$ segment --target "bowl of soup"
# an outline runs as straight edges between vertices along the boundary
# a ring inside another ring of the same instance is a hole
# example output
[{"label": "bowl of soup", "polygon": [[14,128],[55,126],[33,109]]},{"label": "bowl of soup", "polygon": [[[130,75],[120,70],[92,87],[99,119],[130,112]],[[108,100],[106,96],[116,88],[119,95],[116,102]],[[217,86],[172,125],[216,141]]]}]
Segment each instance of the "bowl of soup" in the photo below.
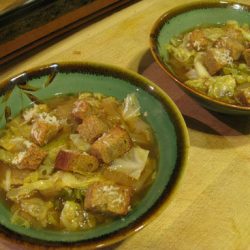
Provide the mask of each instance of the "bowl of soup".
[{"label": "bowl of soup", "polygon": [[165,72],[188,94],[205,107],[211,110],[222,113],[231,114],[250,115],[250,109],[250,15],[249,6],[237,3],[230,2],[209,2],[203,1],[200,3],[195,3],[182,5],[165,13],[155,22],[150,35],[150,39],[151,51],[156,61]]},{"label": "bowl of soup", "polygon": [[1,168],[0,187],[1,191],[0,210],[0,222],[2,231],[17,241],[24,240],[38,244],[55,245],[69,245],[80,244],[84,248],[107,246],[123,239],[142,228],[160,213],[172,198],[172,194],[178,185],[186,161],[189,144],[187,129],[181,113],[170,98],[158,86],[134,72],[109,65],[90,63],[56,63],[31,69],[1,83],[0,160]]}]

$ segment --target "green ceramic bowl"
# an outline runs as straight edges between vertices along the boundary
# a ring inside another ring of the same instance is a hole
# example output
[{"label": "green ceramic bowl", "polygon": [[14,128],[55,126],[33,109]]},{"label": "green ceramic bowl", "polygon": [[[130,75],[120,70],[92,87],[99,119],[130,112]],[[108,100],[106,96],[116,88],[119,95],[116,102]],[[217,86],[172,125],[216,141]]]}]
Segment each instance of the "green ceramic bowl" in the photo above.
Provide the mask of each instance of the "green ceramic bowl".
[{"label": "green ceramic bowl", "polygon": [[250,24],[250,6],[231,2],[224,1],[218,2],[220,1],[198,1],[200,2],[182,5],[169,11],[164,14],[155,22],[150,35],[150,41],[151,51],[156,61],[167,74],[188,94],[205,107],[211,110],[222,113],[241,115],[250,115],[250,107],[246,107],[224,103],[211,98],[189,87],[179,79],[177,75],[173,71],[167,62],[168,58],[167,50],[165,49],[166,45],[170,40],[173,37],[200,25],[209,25],[222,24],[229,20],[236,20],[241,24],[246,23]]},{"label": "green ceramic bowl", "polygon": [[100,226],[96,228],[83,232],[69,232],[69,233],[47,230],[29,229],[19,226],[11,224],[10,219],[10,211],[3,200],[0,204],[0,222],[2,230],[25,240],[54,245],[81,244],[82,247],[92,247],[105,246],[121,240],[142,228],[163,209],[170,200],[175,189],[187,158],[187,152],[189,145],[188,135],[185,123],[181,114],[171,99],[156,85],[138,74],[131,71],[107,65],[88,63],[64,63],[60,64],[54,64],[33,69],[16,76],[9,80],[1,83],[0,96],[0,109],[2,116],[1,127],[5,126],[5,121],[18,114],[21,110],[32,102],[49,98],[59,94],[69,94],[83,92],[96,92],[122,99],[129,93],[135,92],[138,98],[142,108],[142,112],[148,111],[147,119],[154,131],[159,147],[159,159],[158,170],[155,181],[141,202],[123,219],[117,219],[109,224]]}]

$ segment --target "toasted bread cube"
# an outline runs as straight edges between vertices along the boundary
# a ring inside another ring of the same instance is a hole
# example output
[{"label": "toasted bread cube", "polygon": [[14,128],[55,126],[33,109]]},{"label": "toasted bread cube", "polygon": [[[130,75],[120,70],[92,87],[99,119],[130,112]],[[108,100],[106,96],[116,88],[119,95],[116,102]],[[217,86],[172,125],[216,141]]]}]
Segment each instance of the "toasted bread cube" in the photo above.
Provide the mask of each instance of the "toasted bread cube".
[{"label": "toasted bread cube", "polygon": [[203,61],[204,65],[207,69],[210,75],[214,75],[226,65],[229,64],[231,64],[233,60],[231,56],[230,55],[230,51],[224,48],[210,48],[212,49],[208,49],[203,58]]},{"label": "toasted bread cube", "polygon": [[224,48],[229,50],[230,51],[230,55],[233,59],[234,60],[238,60],[240,57],[245,48],[240,42],[234,39],[226,37],[219,38],[215,45],[216,48]]},{"label": "toasted bread cube", "polygon": [[107,214],[117,216],[125,215],[129,212],[130,206],[131,190],[125,187],[113,184],[101,183],[93,183],[87,190],[84,202],[84,207],[87,211]]},{"label": "toasted bread cube", "polygon": [[130,150],[132,146],[132,142],[128,132],[120,127],[115,127],[101,137],[92,144],[90,149],[90,153],[94,155],[100,160],[101,160],[105,163],[109,163],[121,156]]},{"label": "toasted bread cube", "polygon": [[74,117],[82,120],[88,115],[89,115],[91,111],[91,107],[88,102],[84,101],[86,100],[79,100],[75,101],[73,105],[72,114]]},{"label": "toasted bread cube", "polygon": [[61,125],[55,116],[51,116],[46,113],[44,113],[32,124],[31,133],[31,137],[34,142],[40,146],[42,146],[46,144],[52,139],[56,136],[60,129],[62,128]]},{"label": "toasted bread cube", "polygon": [[80,135],[86,142],[91,143],[93,142],[105,132],[108,130],[108,126],[99,118],[95,115],[89,115],[91,116],[87,116],[83,121],[77,128],[77,130]]},{"label": "toasted bread cube", "polygon": [[250,48],[248,49],[246,49],[243,53],[244,58],[248,66],[250,67]]},{"label": "toasted bread cube", "polygon": [[35,144],[34,143],[30,143],[27,147],[27,149],[18,153],[16,157],[14,158],[12,162],[17,168],[22,169],[30,169],[34,170],[38,168],[43,161],[46,156],[47,156],[47,152],[46,152]]},{"label": "toasted bread cube", "polygon": [[197,30],[192,31],[189,36],[189,42],[192,48],[198,51],[201,51],[206,49],[209,44],[209,40],[205,37],[205,35],[203,31],[199,29],[195,29]]},{"label": "toasted bread cube", "polygon": [[250,87],[248,87],[237,91],[236,96],[241,103],[242,104],[246,106],[250,106]]},{"label": "toasted bread cube", "polygon": [[56,169],[60,169],[66,171],[70,171],[80,173],[80,174],[87,171],[87,172],[91,172],[95,171],[98,167],[99,166],[99,162],[96,157],[95,157],[84,152],[83,153],[78,151],[68,150],[60,150],[58,154],[57,155],[55,162],[55,167]]}]

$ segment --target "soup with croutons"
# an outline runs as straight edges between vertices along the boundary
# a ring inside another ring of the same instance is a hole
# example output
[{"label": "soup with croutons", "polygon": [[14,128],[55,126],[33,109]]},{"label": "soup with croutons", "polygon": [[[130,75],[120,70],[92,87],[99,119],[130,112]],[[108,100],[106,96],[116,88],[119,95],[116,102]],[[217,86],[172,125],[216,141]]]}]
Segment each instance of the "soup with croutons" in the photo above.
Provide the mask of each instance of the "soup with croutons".
[{"label": "soup with croutons", "polygon": [[222,25],[203,27],[198,27],[173,38],[166,46],[169,57],[167,61],[180,80],[184,81],[186,85],[214,99],[228,103],[244,106],[250,106],[250,29],[248,24],[241,25],[237,22],[232,20]]},{"label": "soup with croutons", "polygon": [[68,231],[86,230],[111,221],[118,217],[125,216],[140,202],[147,190],[153,182],[157,169],[158,147],[151,128],[146,121],[147,112],[142,114],[136,94],[129,94],[125,99],[121,101],[113,97],[95,93],[81,93],[77,96],[59,96],[40,104],[35,104],[24,110],[16,117],[9,121],[1,131],[0,138],[0,186],[2,194],[9,204],[12,215],[11,222],[26,227],[45,228]]}]

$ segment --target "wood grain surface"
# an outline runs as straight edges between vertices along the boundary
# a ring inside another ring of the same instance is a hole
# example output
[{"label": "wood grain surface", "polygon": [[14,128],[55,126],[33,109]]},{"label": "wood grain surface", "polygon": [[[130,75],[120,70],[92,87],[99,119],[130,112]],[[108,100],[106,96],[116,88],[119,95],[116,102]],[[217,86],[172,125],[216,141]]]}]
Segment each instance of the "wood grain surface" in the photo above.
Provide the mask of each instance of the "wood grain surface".
[{"label": "wood grain surface", "polygon": [[[187,96],[170,80],[153,60],[149,50],[149,34],[153,24],[160,15],[171,8],[186,2],[185,0],[142,0],[101,20],[95,22],[75,32],[61,40],[57,40],[27,56],[20,59],[12,65],[0,69],[0,81],[29,68],[43,64],[66,61],[92,61],[113,64],[131,69],[140,73],[147,77],[163,88],[176,103],[183,114],[188,127],[191,144],[188,163],[183,178],[174,198],[164,212],[149,225],[129,238],[107,249],[126,250],[210,250],[250,250],[250,117],[236,117],[221,115],[205,110]],[[0,249],[26,249],[56,249],[21,245],[7,238],[1,238],[0,243]],[[250,0],[238,1],[247,4]]]}]

